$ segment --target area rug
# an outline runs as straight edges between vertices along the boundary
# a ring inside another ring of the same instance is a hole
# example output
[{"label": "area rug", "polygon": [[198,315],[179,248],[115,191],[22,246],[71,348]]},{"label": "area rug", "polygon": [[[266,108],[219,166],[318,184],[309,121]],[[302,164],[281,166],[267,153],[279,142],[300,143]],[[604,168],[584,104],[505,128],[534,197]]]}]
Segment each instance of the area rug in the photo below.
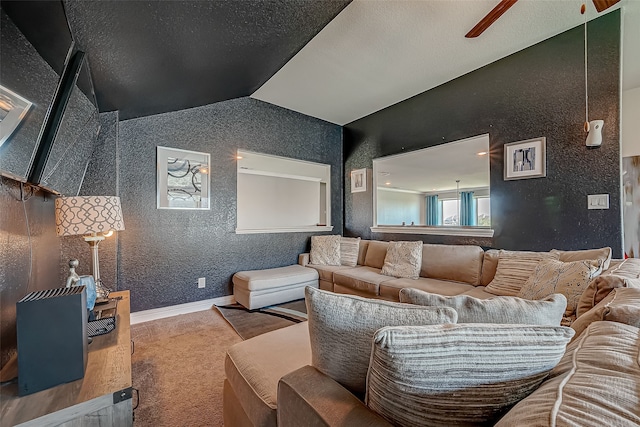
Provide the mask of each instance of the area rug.
[{"label": "area rug", "polygon": [[235,304],[215,307],[244,341],[258,335],[295,324],[307,320],[305,300],[302,299],[256,310],[248,310],[239,304]]}]

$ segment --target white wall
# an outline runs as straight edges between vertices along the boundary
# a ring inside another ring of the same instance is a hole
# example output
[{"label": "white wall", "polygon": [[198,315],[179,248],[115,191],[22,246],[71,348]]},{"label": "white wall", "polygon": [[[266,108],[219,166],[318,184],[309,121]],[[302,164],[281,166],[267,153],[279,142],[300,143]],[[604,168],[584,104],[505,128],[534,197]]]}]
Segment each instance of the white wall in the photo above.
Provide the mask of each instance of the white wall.
[{"label": "white wall", "polygon": [[408,226],[412,221],[417,225],[425,225],[426,203],[424,195],[420,194],[396,191],[378,188],[377,195],[377,224],[382,225],[400,225],[404,221]]},{"label": "white wall", "polygon": [[621,131],[621,143],[622,157],[636,156],[640,155],[640,87],[623,91],[622,94]]}]

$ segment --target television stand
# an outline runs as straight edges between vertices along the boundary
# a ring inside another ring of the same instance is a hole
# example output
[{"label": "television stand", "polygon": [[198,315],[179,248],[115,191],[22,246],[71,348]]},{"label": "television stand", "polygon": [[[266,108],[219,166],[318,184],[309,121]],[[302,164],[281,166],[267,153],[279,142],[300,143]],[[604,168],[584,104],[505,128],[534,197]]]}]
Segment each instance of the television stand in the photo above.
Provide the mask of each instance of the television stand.
[{"label": "television stand", "polygon": [[[19,398],[17,383],[0,387],[0,427],[21,426],[95,427],[107,425],[129,427],[133,425],[132,402],[130,316],[130,306],[129,291],[111,292],[111,297],[122,297],[118,304],[116,329],[108,334],[95,336],[88,349],[87,365],[84,378]],[[8,375],[3,371],[3,377]]]}]

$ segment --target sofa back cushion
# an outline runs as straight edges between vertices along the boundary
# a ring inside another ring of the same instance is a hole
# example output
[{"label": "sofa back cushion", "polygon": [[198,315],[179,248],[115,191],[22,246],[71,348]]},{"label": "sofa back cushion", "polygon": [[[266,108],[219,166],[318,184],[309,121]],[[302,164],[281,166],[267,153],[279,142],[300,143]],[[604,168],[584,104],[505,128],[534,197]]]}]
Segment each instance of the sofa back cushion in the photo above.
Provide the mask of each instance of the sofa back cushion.
[{"label": "sofa back cushion", "polygon": [[370,241],[368,240],[363,240],[361,239],[359,243],[359,250],[358,254],[357,265],[361,265],[361,266],[365,265],[365,261],[366,255]]},{"label": "sofa back cushion", "polygon": [[487,286],[493,279],[497,270],[498,262],[500,251],[496,249],[492,249],[485,251],[483,259],[482,270],[480,285],[483,286]]},{"label": "sofa back cushion", "polygon": [[571,343],[562,359],[546,381],[534,392],[515,406],[497,423],[495,427],[532,426],[548,427],[556,426],[640,426],[640,413],[637,408],[640,397],[640,328],[614,322],[595,322],[590,325],[583,334]]},{"label": "sofa back cushion", "polygon": [[629,278],[616,275],[601,275],[590,282],[587,288],[581,295],[577,305],[576,312],[577,317],[579,317],[594,307],[615,289],[620,288],[640,288],[640,279],[636,278]]},{"label": "sofa back cushion", "polygon": [[364,265],[370,267],[382,269],[386,255],[387,250],[388,246],[388,242],[378,241],[373,240],[369,242],[366,252]]},{"label": "sofa back cushion", "polygon": [[575,340],[591,323],[598,321],[614,321],[631,325],[636,327],[640,327],[640,285],[638,288],[622,287],[614,289],[601,301],[590,310],[580,316],[576,320],[571,326],[576,332]]},{"label": "sofa back cushion", "polygon": [[567,344],[574,333],[572,329],[558,326],[478,324],[450,324],[448,325],[388,327],[378,330],[373,337],[373,348],[367,378],[366,405],[395,425],[410,426],[450,426],[491,425],[509,408],[535,390],[561,359]]},{"label": "sofa back cushion", "polygon": [[478,286],[480,282],[484,252],[481,247],[472,245],[453,245],[431,244],[423,244],[422,267],[419,276],[431,278],[463,282]]},{"label": "sofa back cushion", "polygon": [[403,288],[399,295],[400,302],[435,307],[452,307],[458,314],[458,323],[483,323],[522,324],[559,326],[563,316],[567,302],[566,298],[560,294],[551,295],[543,299],[534,301],[515,297],[495,297],[487,299],[479,299],[467,295],[449,296],[444,296],[411,288]]},{"label": "sofa back cushion", "polygon": [[332,378],[358,396],[364,395],[367,370],[371,353],[372,338],[376,330],[386,326],[411,325],[424,325],[450,323],[456,323],[457,317],[455,310],[448,308],[437,308],[397,303],[348,295],[342,295],[307,287],[305,290],[312,358],[312,366]]},{"label": "sofa back cushion", "polygon": [[582,250],[569,251],[552,249],[551,253],[557,253],[559,256],[559,261],[565,262],[597,260],[601,261],[603,271],[609,268],[612,257],[612,251],[610,247],[603,247],[605,248]]}]

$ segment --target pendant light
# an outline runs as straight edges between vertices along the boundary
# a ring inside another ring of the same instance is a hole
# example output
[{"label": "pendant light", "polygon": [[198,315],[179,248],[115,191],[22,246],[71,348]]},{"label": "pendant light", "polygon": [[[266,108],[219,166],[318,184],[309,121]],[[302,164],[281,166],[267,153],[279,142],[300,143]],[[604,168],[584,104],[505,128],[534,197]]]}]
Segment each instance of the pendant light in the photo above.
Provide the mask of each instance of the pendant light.
[{"label": "pendant light", "polygon": [[595,120],[589,121],[588,106],[588,59],[587,26],[586,5],[582,3],[581,10],[581,14],[584,15],[584,56],[585,78],[585,117],[584,130],[587,132],[586,147],[599,147],[602,142],[602,129],[604,125],[604,120]]}]

